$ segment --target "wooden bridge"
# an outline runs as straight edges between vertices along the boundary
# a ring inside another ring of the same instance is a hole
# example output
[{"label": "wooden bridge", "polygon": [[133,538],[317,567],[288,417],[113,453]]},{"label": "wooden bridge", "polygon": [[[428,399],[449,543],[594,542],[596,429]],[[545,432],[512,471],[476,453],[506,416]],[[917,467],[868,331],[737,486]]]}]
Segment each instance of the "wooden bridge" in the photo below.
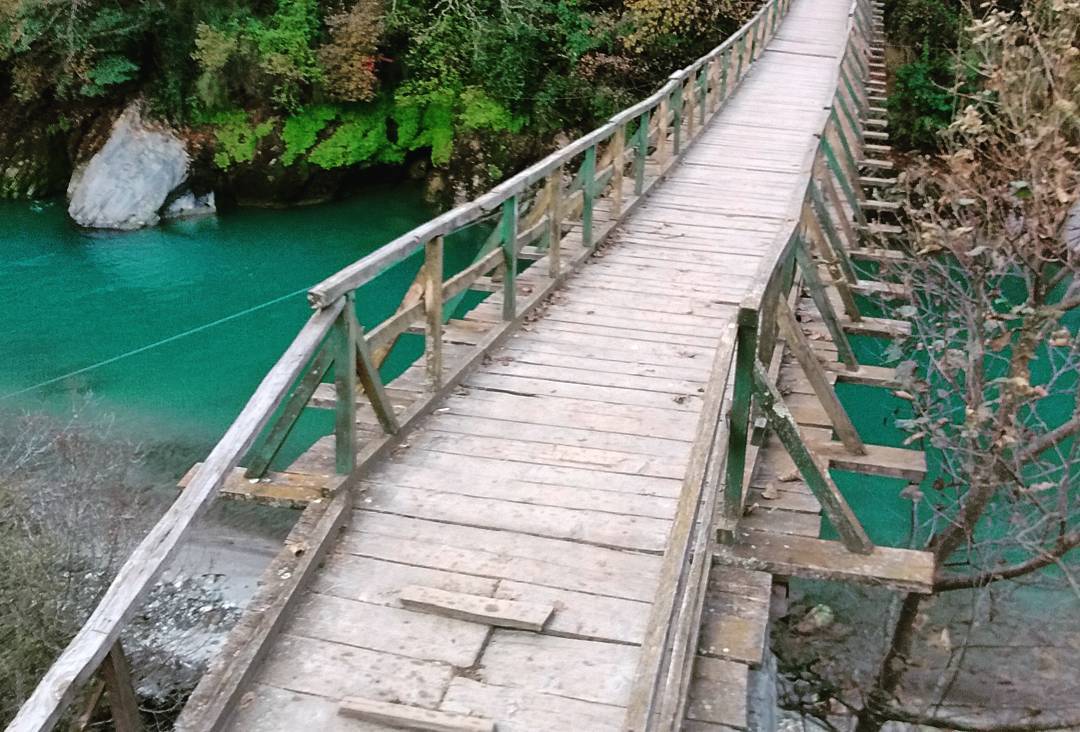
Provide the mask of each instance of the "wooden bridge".
[{"label": "wooden bridge", "polygon": [[[310,290],[315,312],[212,453],[185,477],[182,494],[125,564],[100,605],[21,710],[9,730],[42,730],[92,709],[104,688],[118,730],[138,729],[138,714],[120,641],[123,630],[198,516],[218,494],[303,506],[303,514],[236,628],[179,717],[180,730],[723,730],[748,728],[747,677],[763,660],[773,575],[862,580],[913,592],[927,591],[934,567],[923,553],[874,546],[831,479],[829,468],[921,480],[926,468],[922,453],[865,444],[832,389],[837,380],[890,386],[892,371],[857,363],[847,334],[892,334],[907,324],[863,316],[857,296],[904,297],[901,285],[862,278],[859,262],[898,256],[878,238],[897,231],[881,220],[894,205],[874,196],[888,180],[878,8],[868,0],[769,0],[737,34],[668,81],[657,93],[479,198],[430,221]],[[353,293],[385,269],[413,255],[424,257],[418,277],[395,314],[365,334],[358,324]],[[335,410],[335,429],[282,472],[268,469],[304,408]],[[425,356],[390,384],[383,384],[377,368],[398,337],[423,332]],[[491,232],[472,265],[446,276],[442,254],[468,226]],[[488,295],[467,313],[461,301],[468,290]],[[841,539],[819,539],[824,514]]]}]

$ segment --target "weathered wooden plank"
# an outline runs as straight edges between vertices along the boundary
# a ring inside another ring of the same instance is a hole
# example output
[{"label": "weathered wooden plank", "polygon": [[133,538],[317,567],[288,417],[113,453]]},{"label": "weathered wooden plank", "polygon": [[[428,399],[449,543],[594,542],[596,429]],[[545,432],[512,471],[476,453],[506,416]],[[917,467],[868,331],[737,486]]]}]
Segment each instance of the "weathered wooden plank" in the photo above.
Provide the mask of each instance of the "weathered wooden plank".
[{"label": "weathered wooden plank", "polygon": [[544,443],[493,437],[476,437],[464,434],[442,433],[432,430],[426,430],[414,435],[410,445],[424,449],[456,454],[482,454],[519,463],[569,467],[584,466],[591,470],[614,474],[673,479],[681,479],[685,468],[683,460],[663,457],[569,445]]},{"label": "weathered wooden plank", "polygon": [[919,482],[926,474],[927,469],[925,452],[915,450],[875,445],[866,445],[866,453],[862,455],[853,455],[847,452],[839,442],[813,442],[812,449],[823,458],[828,459],[831,467],[840,470],[892,477],[903,478],[913,482]]},{"label": "weathered wooden plank", "polygon": [[843,580],[886,586],[897,590],[924,593],[931,591],[934,569],[934,561],[932,553],[878,546],[867,554],[858,554],[848,551],[840,542],[788,535],[776,535],[755,530],[739,529],[735,544],[722,546],[716,549],[717,561],[735,566],[780,574],[814,579]]},{"label": "weathered wooden plank", "polygon": [[480,680],[498,686],[525,688],[579,700],[623,706],[629,699],[630,685],[638,649],[632,646],[549,636],[515,631],[495,630],[485,651],[483,664],[478,673]]},{"label": "weathered wooden plank", "polygon": [[603,419],[603,415],[595,415],[594,427],[584,428],[562,424],[537,424],[534,420],[539,419],[528,414],[532,405],[526,403],[518,406],[519,415],[503,414],[499,418],[489,417],[490,411],[482,408],[473,411],[481,413],[464,415],[449,411],[439,414],[432,422],[430,430],[480,436],[498,437],[509,434],[520,440],[557,445],[577,445],[598,449],[630,452],[641,455],[651,455],[684,461],[689,451],[689,444],[685,441],[659,438],[609,431],[610,427]]},{"label": "weathered wooden plank", "polygon": [[690,700],[686,717],[696,721],[727,725],[736,729],[745,729],[747,722],[747,689],[748,669],[745,664],[716,658],[698,657],[695,661],[690,689]]},{"label": "weathered wooden plank", "polygon": [[259,682],[283,689],[337,700],[349,695],[362,695],[369,698],[431,708],[435,707],[454,674],[454,668],[449,664],[433,661],[422,661],[395,654],[368,650],[347,645],[284,633],[276,639],[273,651],[259,670]]},{"label": "weathered wooden plank", "polygon": [[524,601],[510,600],[450,591],[418,585],[409,585],[400,590],[399,601],[407,608],[504,628],[512,628],[539,632],[555,611],[553,605]]},{"label": "weathered wooden plank", "polygon": [[391,513],[396,515],[468,525],[482,524],[484,527],[583,542],[600,546],[630,549],[647,552],[659,552],[663,549],[669,524],[668,520],[589,510],[582,510],[468,496],[460,493],[402,487],[398,485],[370,485],[369,497],[364,506],[366,510]]},{"label": "weathered wooden plank", "polygon": [[619,732],[623,709],[607,704],[593,703],[535,690],[491,685],[459,676],[451,684],[441,705],[444,710],[465,713],[483,710],[496,720],[499,732],[536,732],[540,730],[588,730],[592,732]]},{"label": "weathered wooden plank", "polygon": [[342,699],[339,706],[339,714],[349,718],[382,723],[394,727],[441,732],[494,732],[495,724],[493,720],[475,716],[424,709],[403,704],[386,702],[352,696]]},{"label": "weathered wooden plank", "polygon": [[298,607],[288,630],[293,634],[372,650],[393,653],[424,661],[437,661],[463,667],[471,666],[475,662],[487,635],[486,627],[456,619],[430,615],[406,609],[380,606],[317,593],[309,593]]},{"label": "weathered wooden plank", "polygon": [[[422,457],[417,460],[401,459],[410,466],[407,470],[398,470],[390,474],[380,471],[360,485],[371,491],[380,484],[391,490],[395,487],[412,488],[478,498],[487,498],[523,504],[527,506],[552,507],[600,512],[616,520],[623,516],[632,519],[667,519],[673,510],[674,499],[666,497],[645,495],[620,490],[618,485],[605,485],[599,488],[585,488],[513,478],[503,479],[468,472],[470,466],[479,465],[473,462],[463,465],[451,465],[445,470],[427,466]],[[411,451],[409,455],[414,456],[417,451]]]},{"label": "weathered wooden plank", "polygon": [[640,644],[644,635],[649,609],[648,603],[509,580],[500,580],[494,596],[512,600],[523,600],[550,604],[556,611],[545,627],[546,634],[572,638],[628,644]]},{"label": "weathered wooden plank", "polygon": [[[449,476],[460,475],[459,481],[480,475],[494,480],[521,481],[548,486],[561,486],[575,489],[604,490],[616,495],[627,494],[673,498],[678,494],[679,482],[673,479],[624,474],[620,474],[616,480],[606,473],[591,470],[583,466],[570,467],[529,463],[525,466],[493,457],[480,455],[430,451],[411,446],[409,449],[400,451],[389,465],[399,464],[424,467],[445,472]],[[395,469],[385,477],[377,472],[371,479],[392,484],[402,472]]]},{"label": "weathered wooden plank", "polygon": [[321,569],[313,578],[311,584],[311,591],[361,602],[389,607],[402,607],[398,597],[401,588],[410,585],[422,585],[449,591],[481,596],[492,596],[498,583],[493,579],[353,555],[340,550],[336,550],[329,554]]},{"label": "weathered wooden plank", "polygon": [[582,544],[564,540],[425,521],[382,514],[367,514],[357,528],[344,537],[341,547],[349,553],[484,577],[500,578],[633,600],[650,600],[654,591],[659,557]]},{"label": "weathered wooden plank", "polygon": [[[301,508],[314,501],[322,500],[335,492],[344,479],[343,475],[334,477],[287,472],[268,472],[260,478],[248,478],[244,468],[238,467],[230,471],[220,490],[222,497],[259,502],[279,506]],[[197,463],[177,482],[180,488],[186,487],[198,470],[202,463]]]}]

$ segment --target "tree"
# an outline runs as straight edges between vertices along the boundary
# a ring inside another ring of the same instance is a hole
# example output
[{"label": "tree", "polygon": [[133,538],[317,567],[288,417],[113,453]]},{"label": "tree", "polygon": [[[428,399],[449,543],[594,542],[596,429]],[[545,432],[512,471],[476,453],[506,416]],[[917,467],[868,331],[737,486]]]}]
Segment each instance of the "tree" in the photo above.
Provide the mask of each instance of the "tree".
[{"label": "tree", "polygon": [[1080,96],[1077,34],[1080,27],[1080,1],[1041,0],[1016,11],[993,9],[969,27],[968,71],[978,75],[980,92],[961,100],[962,110],[942,136],[942,153],[915,161],[901,179],[909,257],[896,271],[917,295],[904,312],[913,322],[913,335],[902,349],[917,356],[906,368],[915,417],[903,423],[911,438],[940,453],[940,471],[927,494],[911,490],[919,519],[915,541],[934,554],[937,564],[933,596],[906,595],[900,601],[886,651],[858,712],[857,732],[875,732],[889,719],[968,729],[990,729],[996,725],[1042,729],[1080,724],[1080,709],[1057,719],[1047,710],[1037,710],[1009,720],[953,719],[908,706],[900,690],[910,668],[924,610],[937,594],[979,588],[1053,569],[1052,577],[1080,592],[1071,553],[1080,543],[1080,400],[1076,397],[1080,366],[1080,250],[1065,237],[1067,217],[1080,192]]}]

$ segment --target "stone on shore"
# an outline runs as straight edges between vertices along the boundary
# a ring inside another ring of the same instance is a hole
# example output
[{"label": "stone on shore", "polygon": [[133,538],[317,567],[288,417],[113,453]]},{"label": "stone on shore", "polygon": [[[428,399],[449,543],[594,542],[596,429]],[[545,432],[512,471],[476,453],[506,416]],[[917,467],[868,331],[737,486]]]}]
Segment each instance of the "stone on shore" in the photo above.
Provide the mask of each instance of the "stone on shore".
[{"label": "stone on shore", "polygon": [[106,143],[86,164],[75,171],[68,186],[69,216],[82,227],[124,230],[132,230],[157,224],[160,219],[160,211],[171,193],[187,179],[190,160],[184,142],[170,130],[143,121],[138,104],[131,104],[116,121]]}]

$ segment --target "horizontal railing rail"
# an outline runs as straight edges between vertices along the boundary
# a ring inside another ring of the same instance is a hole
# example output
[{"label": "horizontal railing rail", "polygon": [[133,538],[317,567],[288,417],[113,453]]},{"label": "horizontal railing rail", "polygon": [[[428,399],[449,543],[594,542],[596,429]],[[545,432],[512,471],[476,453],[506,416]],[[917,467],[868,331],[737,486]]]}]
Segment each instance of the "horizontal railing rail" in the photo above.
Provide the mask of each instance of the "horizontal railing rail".
[{"label": "horizontal railing rail", "polygon": [[[469,289],[501,293],[504,326],[481,343],[478,351],[490,346],[526,313],[517,301],[516,277],[521,259],[546,260],[551,285],[530,297],[531,308],[575,266],[588,256],[621,218],[680,160],[685,149],[734,91],[777,28],[792,0],[768,0],[737,32],[707,54],[672,75],[657,92],[472,201],[432,219],[314,286],[307,297],[316,310],[204,462],[195,468],[185,488],[120,569],[89,619],[54,662],[8,728],[12,732],[48,730],[55,726],[82,686],[101,668],[107,687],[121,677],[130,686],[125,667],[119,636],[188,533],[247,455],[246,478],[265,476],[303,410],[316,404],[324,377],[333,372],[335,467],[340,476],[354,476],[357,468],[357,395],[362,389],[388,441],[412,423],[449,384],[443,361],[444,324]],[[417,327],[423,327],[429,399],[401,415],[389,398],[378,368],[399,338]],[[380,273],[421,251],[424,263],[396,312],[365,333],[356,316],[355,291]],[[443,272],[445,238],[483,221],[494,226],[471,265],[448,277]],[[107,688],[110,699],[134,699],[130,689]],[[573,243],[572,258],[562,251]]]},{"label": "horizontal railing rail", "polygon": [[851,321],[861,318],[852,293],[858,279],[847,252],[857,244],[855,225],[865,226],[859,172],[864,142],[859,124],[866,118],[865,88],[870,0],[854,0],[849,12],[847,47],[838,67],[834,103],[822,112],[819,141],[801,165],[803,197],[794,200],[781,231],[761,263],[735,318],[721,335],[707,387],[690,458],[660,571],[660,578],[634,680],[624,729],[639,732],[681,729],[685,714],[707,583],[716,541],[732,541],[745,508],[748,484],[758,448],[752,442],[757,421],[764,421],[779,437],[850,551],[869,552],[873,546],[828,476],[807,449],[775,386],[780,361],[777,340],[782,339],[804,369],[845,447],[855,454],[864,448],[803,335],[789,301],[794,290],[807,288],[847,369],[859,368],[817,266],[823,263]]}]

